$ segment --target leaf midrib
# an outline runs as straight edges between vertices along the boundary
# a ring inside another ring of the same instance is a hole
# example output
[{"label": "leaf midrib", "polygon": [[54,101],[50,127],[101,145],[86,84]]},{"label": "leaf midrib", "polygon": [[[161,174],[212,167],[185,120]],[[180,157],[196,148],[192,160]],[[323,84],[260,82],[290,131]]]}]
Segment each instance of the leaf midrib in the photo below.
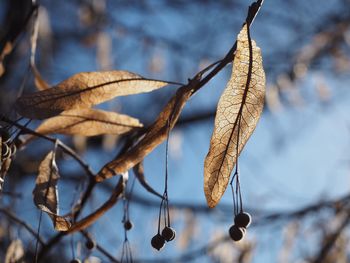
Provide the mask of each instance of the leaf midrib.
[{"label": "leaf midrib", "polygon": [[[253,59],[252,44],[250,34],[249,26],[247,25],[248,44],[249,48],[249,65],[248,70],[247,79],[243,95],[242,102],[235,121],[234,124],[233,128],[230,134],[229,141],[225,149],[223,156],[224,156],[222,160],[218,170],[217,171],[218,174],[220,174],[224,163],[225,157],[227,153],[235,130],[239,119],[242,117],[243,107],[244,107],[248,92],[251,79],[252,69]],[[219,175],[218,177],[217,175],[214,185],[218,182]],[[236,147],[239,147],[239,141],[237,141]],[[238,127],[238,134],[240,131],[240,127]],[[235,157],[238,158],[238,156]]]}]

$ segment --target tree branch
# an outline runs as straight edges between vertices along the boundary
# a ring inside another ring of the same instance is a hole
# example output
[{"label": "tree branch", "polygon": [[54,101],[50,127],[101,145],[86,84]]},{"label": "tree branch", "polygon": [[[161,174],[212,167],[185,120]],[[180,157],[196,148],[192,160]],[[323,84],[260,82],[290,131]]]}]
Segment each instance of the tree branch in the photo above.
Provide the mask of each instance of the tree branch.
[{"label": "tree branch", "polygon": [[0,208],[0,213],[2,213],[4,214],[13,221],[22,226],[31,234],[38,240],[41,245],[45,245],[45,243],[42,238],[39,234],[37,234],[36,230],[35,230],[29,225],[25,222],[20,219],[15,215],[8,209],[2,208]]},{"label": "tree branch", "polygon": [[347,214],[345,218],[341,224],[329,238],[328,238],[326,243],[321,248],[316,258],[313,262],[315,263],[319,263],[324,262],[325,259],[328,254],[334,245],[336,241],[345,228],[349,225],[350,221],[350,211],[347,211]]}]

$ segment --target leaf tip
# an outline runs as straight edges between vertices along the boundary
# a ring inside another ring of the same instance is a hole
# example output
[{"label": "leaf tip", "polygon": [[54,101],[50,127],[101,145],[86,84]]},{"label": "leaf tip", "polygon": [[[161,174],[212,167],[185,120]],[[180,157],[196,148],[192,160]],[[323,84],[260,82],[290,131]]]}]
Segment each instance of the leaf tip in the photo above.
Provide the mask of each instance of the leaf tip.
[{"label": "leaf tip", "polygon": [[214,208],[217,204],[217,202],[216,202],[211,199],[207,199],[207,204],[209,208]]},{"label": "leaf tip", "polygon": [[207,203],[208,207],[210,208],[214,208],[218,203],[221,197],[222,196],[218,196],[214,194],[216,193],[212,191],[209,186],[205,184],[204,186],[204,190]]}]

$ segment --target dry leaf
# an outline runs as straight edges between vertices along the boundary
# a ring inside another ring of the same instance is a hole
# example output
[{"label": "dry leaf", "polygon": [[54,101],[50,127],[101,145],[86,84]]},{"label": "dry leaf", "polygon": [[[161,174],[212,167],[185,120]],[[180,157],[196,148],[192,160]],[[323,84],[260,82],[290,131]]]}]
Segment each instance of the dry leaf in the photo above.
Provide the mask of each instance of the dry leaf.
[{"label": "dry leaf", "polygon": [[124,176],[119,179],[119,181],[110,197],[102,206],[92,213],[79,221],[73,224],[69,230],[68,228],[68,233],[73,233],[84,229],[88,227],[101,217],[106,212],[115,205],[119,198],[122,194],[125,188],[126,178]]},{"label": "dry leaf", "polygon": [[4,58],[9,54],[12,52],[13,46],[11,42],[9,41],[8,40],[5,44],[4,48],[3,49],[0,54],[0,78],[5,72],[5,68],[3,64]]},{"label": "dry leaf", "polygon": [[5,70],[4,66],[2,61],[0,59],[0,77],[4,74]]},{"label": "dry leaf", "polygon": [[34,202],[37,207],[48,214],[52,220],[54,225],[55,229],[59,231],[64,231],[68,230],[71,224],[65,217],[59,216],[58,201],[58,196],[57,185],[59,177],[58,168],[55,161],[54,152],[50,151],[46,156],[39,166],[39,173],[36,180],[36,184],[33,192]]},{"label": "dry leaf", "polygon": [[74,110],[64,111],[59,115],[45,120],[36,130],[36,132],[43,134],[60,133],[58,134],[77,135],[92,136],[104,134],[123,134],[133,129],[143,127],[139,120],[126,115],[94,109],[76,109]]},{"label": "dry leaf", "polygon": [[99,258],[95,256],[90,256],[86,258],[85,258],[83,262],[84,263],[102,263],[103,261]]},{"label": "dry leaf", "polygon": [[14,239],[10,244],[6,252],[5,261],[5,263],[16,263],[25,262],[24,259],[25,253],[22,242],[20,239]]},{"label": "dry leaf", "polygon": [[191,86],[187,85],[179,89],[176,94],[168,103],[155,121],[149,129],[147,133],[137,144],[124,154],[115,160],[108,163],[100,170],[95,179],[99,182],[111,177],[117,174],[121,174],[127,171],[143,160],[144,158],[166,139],[169,122],[171,120],[170,129],[173,128],[186,102],[191,96],[193,91]]},{"label": "dry leaf", "polygon": [[5,68],[3,62],[5,57],[12,51],[13,47],[11,42],[7,41],[0,55],[0,78],[5,72]]},{"label": "dry leaf", "polygon": [[50,87],[50,86],[42,77],[39,71],[35,65],[36,64],[31,64],[31,68],[34,75],[34,81],[35,85],[38,90],[42,90],[49,89]]},{"label": "dry leaf", "polygon": [[43,6],[40,6],[35,12],[33,16],[35,18],[31,38],[31,58],[30,63],[32,72],[34,76],[34,81],[35,85],[38,90],[44,90],[52,87],[44,80],[36,66],[35,60],[37,45],[38,35],[43,43],[41,53],[42,57],[48,56],[46,54],[51,47],[52,43],[51,44],[52,38],[51,27],[48,12]]},{"label": "dry leaf", "polygon": [[41,76],[41,75],[36,66],[35,59],[36,50],[37,46],[37,41],[39,29],[39,25],[38,10],[36,10],[34,15],[35,19],[34,21],[33,28],[31,36],[31,58],[30,63],[31,69],[34,75],[34,79],[35,85],[36,86],[38,90],[42,90],[50,88],[50,86]]},{"label": "dry leaf", "polygon": [[146,79],[136,74],[125,71],[104,71],[102,72],[84,72],[76,74],[51,88],[33,93],[24,95],[17,99],[15,106],[18,113],[24,117],[35,119],[42,119],[54,116],[65,110],[87,108],[106,101],[118,96],[123,96],[148,92],[167,86],[167,82]]},{"label": "dry leaf", "polygon": [[209,152],[205,160],[204,177],[204,190],[209,208],[216,206],[225,191],[230,179],[230,175],[236,163],[236,159],[254,130],[260,117],[264,105],[265,87],[265,75],[262,64],[262,59],[260,49],[252,39],[251,43],[252,53],[251,55],[249,40],[247,30],[246,24],[239,34],[237,40],[237,48],[233,64],[232,75],[219,101],[216,114],[214,131],[211,139]]}]

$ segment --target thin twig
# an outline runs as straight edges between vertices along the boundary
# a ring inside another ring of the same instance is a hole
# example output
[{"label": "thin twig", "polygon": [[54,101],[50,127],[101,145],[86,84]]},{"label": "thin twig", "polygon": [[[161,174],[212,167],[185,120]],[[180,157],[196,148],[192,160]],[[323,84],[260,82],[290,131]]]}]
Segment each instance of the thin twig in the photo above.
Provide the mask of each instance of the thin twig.
[{"label": "thin twig", "polygon": [[[96,242],[96,249],[99,251],[111,261],[109,262],[120,263],[120,261],[118,260],[105,249],[100,245]],[[91,235],[85,230],[81,230],[80,233],[87,239],[91,239],[90,237]]]},{"label": "thin twig", "polygon": [[350,211],[346,211],[348,212],[345,218],[341,224],[327,240],[327,241],[321,248],[316,258],[313,262],[315,263],[319,263],[324,262],[325,259],[328,254],[343,231],[349,224],[350,222]]},{"label": "thin twig", "polygon": [[48,241],[45,245],[43,245],[41,250],[40,251],[38,255],[38,262],[41,262],[41,259],[43,259],[45,255],[49,252],[51,248],[57,244],[66,234],[65,232],[61,232],[59,233]]},{"label": "thin twig", "polygon": [[117,184],[110,197],[107,201],[96,210],[90,214],[79,221],[73,224],[69,230],[66,232],[70,234],[81,230],[86,228],[92,224],[98,219],[106,212],[115,205],[122,193],[124,189],[125,185],[123,179],[124,178],[120,178],[118,183]]},{"label": "thin twig", "polygon": [[15,215],[8,209],[2,208],[0,208],[0,213],[2,213],[6,215],[9,218],[15,222],[22,226],[31,234],[36,238],[41,245],[45,245],[45,243],[43,240],[43,238],[36,233],[36,230],[35,230],[29,225],[25,222],[20,219]]},{"label": "thin twig", "polygon": [[0,120],[15,126],[26,133],[42,138],[55,144],[57,140],[58,145],[64,152],[68,154],[74,159],[77,161],[90,177],[94,177],[94,174],[87,163],[81,159],[81,157],[71,148],[58,139],[50,137],[46,135],[41,134],[22,125],[13,121],[8,118],[4,116],[1,116]]}]

